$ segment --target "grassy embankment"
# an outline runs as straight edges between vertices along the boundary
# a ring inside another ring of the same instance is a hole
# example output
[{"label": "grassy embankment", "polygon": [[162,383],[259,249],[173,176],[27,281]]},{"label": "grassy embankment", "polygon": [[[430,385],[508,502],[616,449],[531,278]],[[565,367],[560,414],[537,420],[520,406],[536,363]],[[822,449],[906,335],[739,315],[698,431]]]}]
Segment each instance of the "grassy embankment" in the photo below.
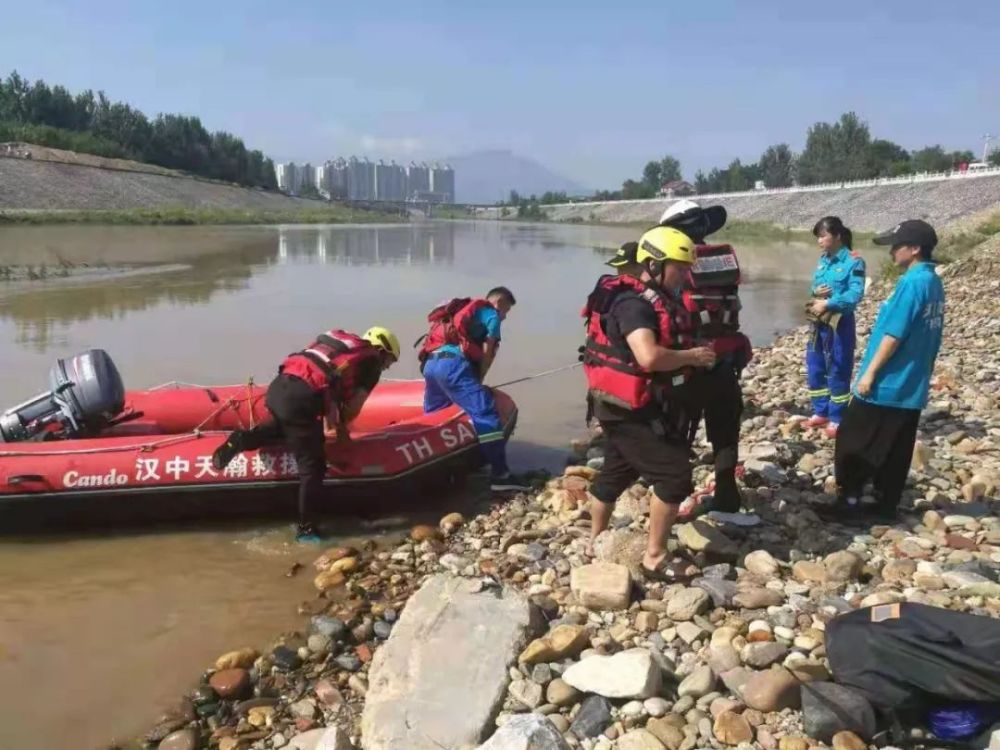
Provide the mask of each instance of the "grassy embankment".
[{"label": "grassy embankment", "polygon": [[292,210],[231,209],[215,208],[195,209],[179,207],[148,208],[116,210],[66,210],[0,211],[0,225],[41,225],[64,224],[113,225],[171,225],[175,226],[200,225],[328,224],[361,223],[398,223],[407,219],[398,213],[365,210],[336,205]]}]

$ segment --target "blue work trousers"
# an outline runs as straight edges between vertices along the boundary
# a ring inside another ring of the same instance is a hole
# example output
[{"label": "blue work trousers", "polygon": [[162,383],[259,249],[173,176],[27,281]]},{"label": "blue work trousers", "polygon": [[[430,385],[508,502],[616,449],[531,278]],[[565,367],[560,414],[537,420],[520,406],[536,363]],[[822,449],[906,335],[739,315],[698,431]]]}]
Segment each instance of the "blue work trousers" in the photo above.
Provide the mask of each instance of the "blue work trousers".
[{"label": "blue work trousers", "polygon": [[484,457],[489,464],[494,477],[504,476],[508,473],[505,436],[492,391],[481,382],[472,364],[464,357],[456,355],[447,356],[431,355],[426,361],[423,372],[425,380],[424,411],[430,413],[456,404],[466,412],[472,421]]},{"label": "blue work trousers", "polygon": [[814,414],[829,418],[832,423],[839,424],[842,413],[850,398],[850,389],[856,342],[855,319],[853,312],[841,316],[836,329],[824,324],[815,324],[806,352],[807,381]]}]

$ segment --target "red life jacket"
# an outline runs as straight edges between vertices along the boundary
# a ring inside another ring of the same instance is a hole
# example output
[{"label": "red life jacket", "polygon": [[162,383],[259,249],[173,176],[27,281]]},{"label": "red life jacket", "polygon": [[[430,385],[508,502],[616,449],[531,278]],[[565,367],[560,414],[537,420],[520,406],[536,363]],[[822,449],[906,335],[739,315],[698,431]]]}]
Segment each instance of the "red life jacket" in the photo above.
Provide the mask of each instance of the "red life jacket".
[{"label": "red life jacket", "polygon": [[581,314],[586,320],[586,342],[582,350],[582,358],[589,394],[595,399],[634,410],[647,406],[655,400],[662,400],[670,390],[685,385],[693,371],[687,368],[669,373],[658,373],[655,381],[652,373],[640,368],[627,344],[616,345],[609,338],[606,331],[606,317],[618,295],[628,293],[635,294],[650,304],[656,313],[658,323],[657,343],[662,346],[678,349],[690,348],[692,341],[683,331],[691,326],[686,322],[687,315],[682,306],[654,288],[629,275],[614,276],[606,274],[599,279]]},{"label": "red life jacket", "polygon": [[485,340],[485,331],[481,331],[475,316],[478,311],[486,307],[492,307],[491,303],[484,299],[454,298],[436,306],[428,315],[429,331],[416,342],[415,346],[423,344],[417,356],[422,366],[429,355],[445,345],[454,345],[459,347],[465,357],[471,362],[480,362],[483,357],[483,344]]},{"label": "red life jacket", "polygon": [[712,346],[719,358],[732,354],[738,360],[740,369],[751,360],[752,350],[746,336],[740,332],[739,314],[741,307],[739,288],[741,277],[739,265],[733,248],[728,244],[718,245],[700,245],[696,247],[697,260],[689,272],[682,294],[683,305],[689,314],[690,334],[698,345]]},{"label": "red life jacket", "polygon": [[307,383],[317,392],[328,392],[330,398],[338,402],[348,401],[353,395],[356,384],[358,367],[362,362],[379,357],[379,350],[357,335],[336,328],[321,334],[303,350],[289,355],[279,368],[279,372],[297,377]]}]

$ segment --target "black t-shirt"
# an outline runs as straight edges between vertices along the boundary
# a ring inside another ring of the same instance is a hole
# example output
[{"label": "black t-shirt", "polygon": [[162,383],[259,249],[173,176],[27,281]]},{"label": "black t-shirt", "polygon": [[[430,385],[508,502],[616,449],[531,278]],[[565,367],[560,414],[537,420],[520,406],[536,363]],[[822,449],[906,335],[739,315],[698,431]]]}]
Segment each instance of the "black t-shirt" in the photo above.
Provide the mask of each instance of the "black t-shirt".
[{"label": "black t-shirt", "polygon": [[358,364],[355,383],[357,388],[366,390],[370,393],[378,383],[382,373],[382,369],[378,358],[367,358]]},{"label": "black t-shirt", "polygon": [[[623,293],[616,298],[605,317],[605,329],[611,344],[617,348],[629,350],[626,338],[634,331],[645,328],[656,332],[660,329],[656,312],[651,304],[634,293]],[[640,410],[631,410],[595,399],[594,406],[594,416],[603,421],[617,421],[626,420],[647,421],[653,418],[661,409],[655,403]]]}]

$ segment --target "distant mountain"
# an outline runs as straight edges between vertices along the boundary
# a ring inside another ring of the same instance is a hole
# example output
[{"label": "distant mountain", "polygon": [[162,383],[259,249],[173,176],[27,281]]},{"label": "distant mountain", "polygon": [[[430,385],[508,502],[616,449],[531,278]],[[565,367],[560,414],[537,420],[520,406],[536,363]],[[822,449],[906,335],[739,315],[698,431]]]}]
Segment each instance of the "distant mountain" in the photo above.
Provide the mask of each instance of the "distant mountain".
[{"label": "distant mountain", "polygon": [[507,150],[488,150],[443,159],[455,169],[456,201],[462,203],[492,204],[507,197],[512,189],[525,196],[540,195],[547,191],[561,191],[573,195],[584,195],[591,192],[587,187],[554,172],[537,161],[516,155]]}]

